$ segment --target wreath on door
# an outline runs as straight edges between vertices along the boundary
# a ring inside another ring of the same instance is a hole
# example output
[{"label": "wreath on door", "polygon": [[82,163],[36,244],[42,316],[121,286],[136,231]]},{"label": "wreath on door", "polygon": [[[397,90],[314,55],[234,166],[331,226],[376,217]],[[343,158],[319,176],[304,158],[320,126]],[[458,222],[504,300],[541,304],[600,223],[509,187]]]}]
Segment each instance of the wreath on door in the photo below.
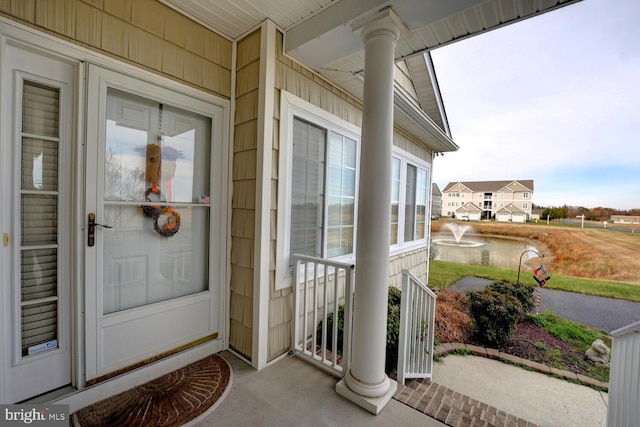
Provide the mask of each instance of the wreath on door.
[{"label": "wreath on door", "polygon": [[[171,180],[175,172],[175,165],[177,158],[183,156],[181,152],[172,147],[162,147],[162,120],[163,104],[159,104],[158,131],[158,144],[148,144],[146,147],[146,163],[145,178],[151,185],[145,192],[145,202],[159,202],[158,204],[146,205],[142,206],[142,211],[145,216],[153,220],[154,230],[163,237],[170,237],[174,235],[179,231],[180,225],[180,215],[170,205],[166,206],[161,204],[164,196],[158,187],[158,184],[163,178],[166,182],[167,198],[169,203],[172,197],[171,188]],[[165,162],[165,177],[161,173],[161,166]]]},{"label": "wreath on door", "polygon": [[156,215],[153,220],[154,226],[154,230],[159,234],[164,237],[171,237],[179,231],[180,225],[180,217],[179,213],[173,210],[171,206],[160,209]]},{"label": "wreath on door", "polygon": [[[179,231],[181,218],[179,213],[174,210],[171,206],[157,205],[142,205],[142,211],[145,217],[152,219],[155,231],[163,237],[171,237]],[[155,185],[146,190],[145,195],[145,202],[160,202],[162,199],[162,194]]]}]

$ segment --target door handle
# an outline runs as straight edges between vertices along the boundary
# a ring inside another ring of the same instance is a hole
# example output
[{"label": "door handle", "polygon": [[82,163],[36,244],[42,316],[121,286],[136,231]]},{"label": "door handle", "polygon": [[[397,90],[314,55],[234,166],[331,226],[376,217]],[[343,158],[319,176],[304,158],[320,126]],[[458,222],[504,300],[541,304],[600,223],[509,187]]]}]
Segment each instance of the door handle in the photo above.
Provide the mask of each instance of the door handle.
[{"label": "door handle", "polygon": [[105,228],[114,228],[111,226],[100,224],[95,222],[95,214],[93,213],[89,213],[88,216],[88,246],[93,247],[95,244],[95,227],[98,226]]}]

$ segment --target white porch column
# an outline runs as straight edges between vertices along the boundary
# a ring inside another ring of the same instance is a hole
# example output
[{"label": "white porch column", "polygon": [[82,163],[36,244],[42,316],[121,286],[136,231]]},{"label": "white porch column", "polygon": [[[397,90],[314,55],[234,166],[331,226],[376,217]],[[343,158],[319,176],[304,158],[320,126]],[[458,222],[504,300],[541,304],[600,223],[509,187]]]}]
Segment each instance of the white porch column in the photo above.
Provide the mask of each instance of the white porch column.
[{"label": "white porch column", "polygon": [[356,270],[351,368],[342,381],[338,383],[337,392],[377,415],[392,397],[398,385],[384,374],[385,360],[389,264],[391,193],[391,177],[394,99],[393,94],[394,51],[403,24],[391,9],[387,9],[357,26],[354,30],[361,29],[365,47],[364,96],[357,227]]}]

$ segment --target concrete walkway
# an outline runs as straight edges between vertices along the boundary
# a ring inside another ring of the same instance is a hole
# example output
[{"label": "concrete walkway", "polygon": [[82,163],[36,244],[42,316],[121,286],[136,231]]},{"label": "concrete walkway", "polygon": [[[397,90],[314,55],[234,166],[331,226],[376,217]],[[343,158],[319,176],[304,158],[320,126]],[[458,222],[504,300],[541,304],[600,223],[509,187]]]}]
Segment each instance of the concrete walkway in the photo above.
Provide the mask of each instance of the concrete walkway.
[{"label": "concrete walkway", "polygon": [[432,381],[494,407],[499,408],[507,414],[516,414],[520,418],[543,427],[567,426],[600,427],[606,426],[607,418],[608,394],[602,391],[549,376],[538,372],[530,371],[498,361],[482,357],[470,356],[449,355],[435,366]]},{"label": "concrete walkway", "polygon": [[[414,380],[403,386],[399,384],[394,398],[451,426],[473,426],[478,425],[501,426],[547,426],[551,427],[578,426],[593,427],[606,425],[608,399],[607,384],[588,377],[553,368],[491,349],[458,343],[440,344],[434,351],[436,356],[447,356],[434,364],[432,380]],[[468,356],[452,354],[463,352]]]},{"label": "concrete walkway", "polygon": [[[465,348],[468,356],[448,355],[434,365],[432,380],[412,380],[404,386],[399,384],[395,396],[378,416],[373,415],[335,393],[337,378],[295,357],[285,357],[261,371],[256,371],[230,352],[220,353],[230,362],[233,372],[232,387],[214,411],[195,425],[204,426],[400,426],[442,427],[499,426],[541,427],[550,426],[604,426],[606,422],[606,409],[607,395],[592,388],[552,377],[549,368],[481,347],[458,344],[445,344],[437,347],[436,352],[441,355]],[[578,382],[579,378],[574,374],[555,371],[555,375],[564,376]],[[528,370],[507,364],[503,360],[528,366]]]}]

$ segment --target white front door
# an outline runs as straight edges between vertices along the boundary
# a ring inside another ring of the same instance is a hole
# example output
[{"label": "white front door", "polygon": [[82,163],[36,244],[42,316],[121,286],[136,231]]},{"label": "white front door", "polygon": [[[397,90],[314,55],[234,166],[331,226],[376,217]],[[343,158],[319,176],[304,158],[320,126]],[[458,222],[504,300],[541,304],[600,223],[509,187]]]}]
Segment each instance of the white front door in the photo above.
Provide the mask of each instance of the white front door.
[{"label": "white front door", "polygon": [[86,377],[89,384],[178,350],[204,341],[217,340],[222,350],[221,330],[223,302],[220,296],[224,250],[222,206],[224,189],[224,108],[150,83],[95,66],[88,69],[87,106],[86,191],[85,227],[87,232],[86,249]]},{"label": "white front door", "polygon": [[71,173],[74,141],[73,106],[76,96],[75,81],[78,64],[7,43],[5,47],[2,74],[2,123],[0,138],[2,201],[0,216],[3,238],[0,276],[2,352],[2,392],[4,402],[17,402],[69,384],[72,380],[71,303],[74,265],[72,253],[72,202]]}]

